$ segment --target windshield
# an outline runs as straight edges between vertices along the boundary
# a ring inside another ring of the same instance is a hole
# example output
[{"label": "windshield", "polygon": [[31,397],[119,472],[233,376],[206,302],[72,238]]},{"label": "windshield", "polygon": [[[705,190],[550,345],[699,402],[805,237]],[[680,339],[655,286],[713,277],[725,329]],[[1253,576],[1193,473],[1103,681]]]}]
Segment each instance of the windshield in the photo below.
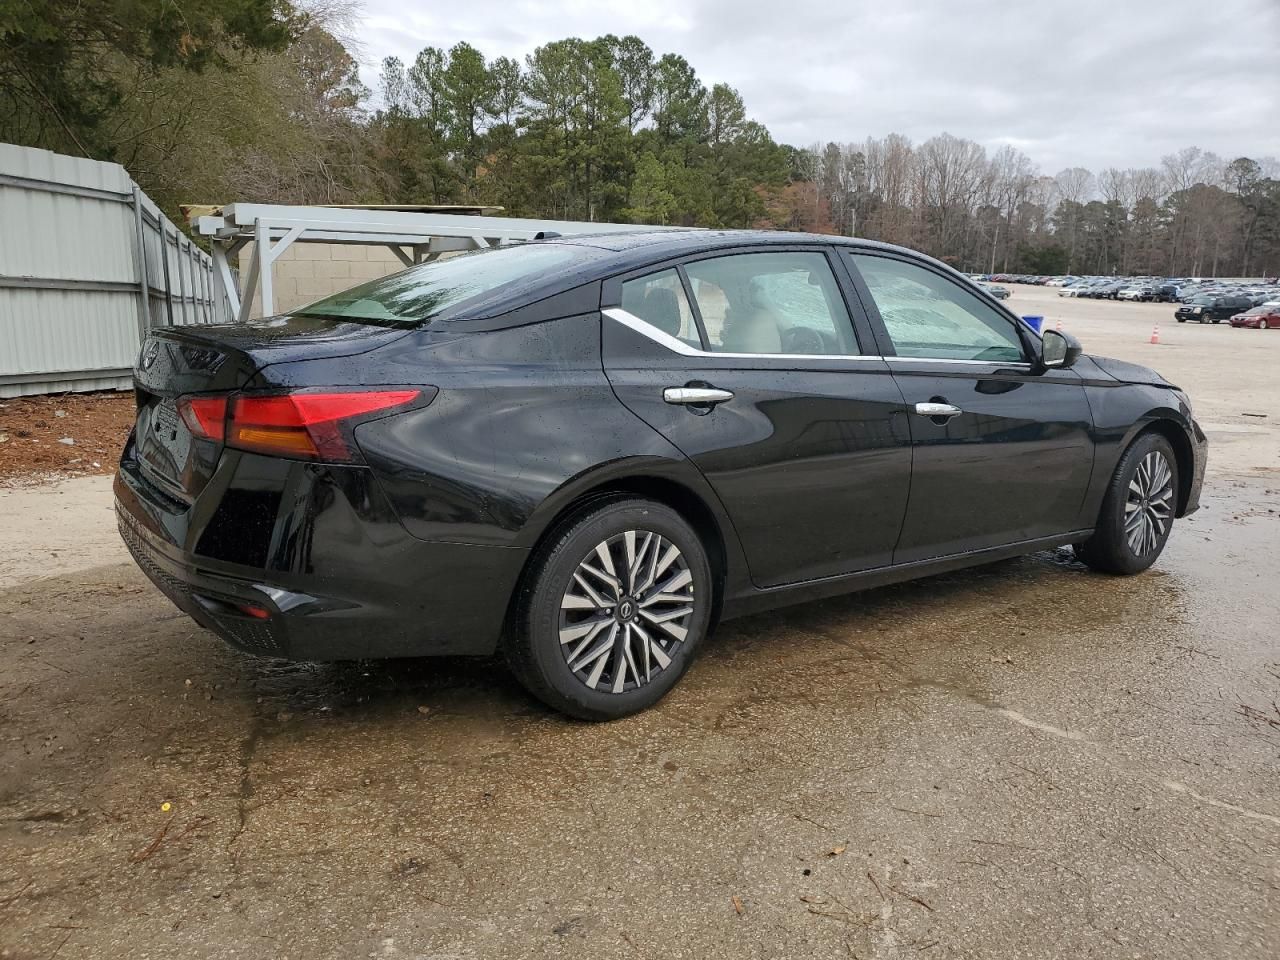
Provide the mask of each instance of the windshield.
[{"label": "windshield", "polygon": [[554,244],[527,246],[521,244],[471,252],[412,267],[399,273],[374,280],[320,300],[294,311],[298,315],[331,317],[389,326],[419,325],[463,302],[565,265],[580,255],[574,247]]}]

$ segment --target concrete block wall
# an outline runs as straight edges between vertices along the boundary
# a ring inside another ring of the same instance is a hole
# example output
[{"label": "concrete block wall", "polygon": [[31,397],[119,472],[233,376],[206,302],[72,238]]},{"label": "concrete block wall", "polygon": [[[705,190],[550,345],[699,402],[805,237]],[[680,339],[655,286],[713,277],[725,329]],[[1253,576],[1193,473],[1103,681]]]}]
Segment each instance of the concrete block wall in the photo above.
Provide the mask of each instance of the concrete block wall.
[{"label": "concrete block wall", "polygon": [[[275,313],[282,313],[375,278],[404,270],[404,264],[386,247],[345,244],[293,243],[273,264],[273,281]],[[254,246],[251,242],[241,250],[239,262],[241,279],[247,278],[254,253]],[[252,311],[252,317],[261,316],[261,293],[255,293]]]}]

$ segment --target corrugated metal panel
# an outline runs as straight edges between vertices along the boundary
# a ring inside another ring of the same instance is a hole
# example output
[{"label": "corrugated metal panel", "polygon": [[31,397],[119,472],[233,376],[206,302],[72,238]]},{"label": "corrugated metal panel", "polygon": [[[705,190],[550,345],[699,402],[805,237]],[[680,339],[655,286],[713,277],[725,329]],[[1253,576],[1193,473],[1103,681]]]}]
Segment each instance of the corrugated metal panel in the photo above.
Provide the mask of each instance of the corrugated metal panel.
[{"label": "corrugated metal panel", "polygon": [[[0,397],[72,389],[83,390],[124,387],[144,329],[172,324],[223,322],[231,318],[229,307],[213,278],[211,258],[162,215],[154,203],[139,191],[122,166],[0,143]],[[146,256],[139,256],[139,224]],[[148,288],[144,299],[143,276]]]},{"label": "corrugated metal panel", "polygon": [[129,237],[134,233],[134,214],[131,201],[114,201],[49,192],[0,184],[0,273],[9,276],[127,281],[136,280],[136,257],[133,244],[114,239]]},{"label": "corrugated metal panel", "polygon": [[11,290],[0,296],[0,357],[4,358],[0,376],[60,373],[66,371],[131,368],[138,349],[138,304],[136,295],[93,291],[47,290]]},{"label": "corrugated metal panel", "polygon": [[0,171],[14,176],[80,186],[104,191],[130,194],[134,183],[123,167],[117,164],[58,154],[47,150],[0,143]]}]

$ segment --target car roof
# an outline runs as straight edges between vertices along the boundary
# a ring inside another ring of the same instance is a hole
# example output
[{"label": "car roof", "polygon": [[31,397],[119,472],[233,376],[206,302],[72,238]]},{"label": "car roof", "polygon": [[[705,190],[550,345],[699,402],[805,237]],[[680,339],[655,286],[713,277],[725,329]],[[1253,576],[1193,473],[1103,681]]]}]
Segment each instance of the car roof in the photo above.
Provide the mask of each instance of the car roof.
[{"label": "car roof", "polygon": [[767,230],[733,230],[677,229],[623,231],[595,234],[580,234],[532,242],[590,246],[598,249],[620,252],[645,248],[646,258],[669,251],[671,256],[679,256],[687,252],[732,246],[810,243],[859,245],[892,248],[889,244],[834,235]]},{"label": "car roof", "polygon": [[530,242],[568,245],[589,248],[602,254],[590,259],[591,272],[603,277],[640,268],[648,264],[692,255],[702,252],[744,247],[818,244],[840,246],[863,250],[898,253],[929,262],[953,272],[954,268],[915,250],[877,241],[823,234],[762,230],[711,230],[691,229],[644,230],[566,236]]}]

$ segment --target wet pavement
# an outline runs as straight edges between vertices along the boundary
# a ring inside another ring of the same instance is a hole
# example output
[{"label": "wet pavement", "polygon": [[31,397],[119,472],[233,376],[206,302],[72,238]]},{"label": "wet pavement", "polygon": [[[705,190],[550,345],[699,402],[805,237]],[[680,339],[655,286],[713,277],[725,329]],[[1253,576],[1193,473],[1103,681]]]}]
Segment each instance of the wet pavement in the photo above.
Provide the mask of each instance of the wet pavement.
[{"label": "wet pavement", "polygon": [[530,700],[495,662],[436,661],[317,666],[255,662],[227,649],[176,611],[128,563],[57,575],[0,591],[0,957],[15,958],[284,957],[1031,957],[1273,958],[1280,954],[1280,627],[1280,518],[1275,478],[1214,479],[1201,513],[1179,525],[1158,568],[1130,580],[1093,575],[1059,551],[725,624],[672,695],[650,713],[604,726],[570,722]]}]

